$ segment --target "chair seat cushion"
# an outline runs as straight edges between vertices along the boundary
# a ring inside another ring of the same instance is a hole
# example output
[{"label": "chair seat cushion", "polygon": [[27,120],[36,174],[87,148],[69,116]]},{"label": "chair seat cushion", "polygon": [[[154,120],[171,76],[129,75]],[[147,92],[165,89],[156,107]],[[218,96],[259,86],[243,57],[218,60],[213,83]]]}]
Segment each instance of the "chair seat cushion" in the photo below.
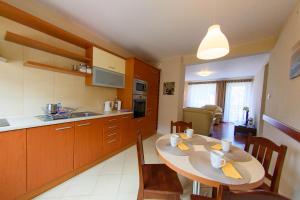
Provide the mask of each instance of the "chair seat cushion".
[{"label": "chair seat cushion", "polygon": [[148,191],[160,193],[161,192],[167,192],[177,194],[181,194],[183,193],[183,189],[176,172],[170,169],[170,168],[163,164],[145,164],[143,165],[144,185],[144,191]]}]

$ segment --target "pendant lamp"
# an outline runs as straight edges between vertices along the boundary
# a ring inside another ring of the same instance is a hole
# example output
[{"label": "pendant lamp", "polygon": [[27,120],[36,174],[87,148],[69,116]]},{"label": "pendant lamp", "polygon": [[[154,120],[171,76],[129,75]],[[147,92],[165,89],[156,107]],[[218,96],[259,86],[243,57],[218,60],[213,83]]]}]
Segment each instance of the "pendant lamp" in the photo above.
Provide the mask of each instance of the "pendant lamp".
[{"label": "pendant lamp", "polygon": [[204,60],[208,60],[220,58],[228,54],[229,52],[229,44],[227,39],[223,32],[221,31],[220,27],[221,26],[217,24],[210,26],[207,33],[201,42],[198,49],[197,53],[197,57],[200,59]]}]

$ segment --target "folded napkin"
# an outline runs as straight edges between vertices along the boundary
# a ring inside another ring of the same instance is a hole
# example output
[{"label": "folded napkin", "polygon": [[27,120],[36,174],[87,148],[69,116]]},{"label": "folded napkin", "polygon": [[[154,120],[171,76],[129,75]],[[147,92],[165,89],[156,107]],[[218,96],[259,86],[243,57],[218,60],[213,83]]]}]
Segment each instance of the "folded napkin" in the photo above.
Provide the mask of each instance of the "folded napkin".
[{"label": "folded napkin", "polygon": [[210,147],[213,149],[216,150],[222,150],[222,145],[218,143],[219,144],[216,144]]},{"label": "folded napkin", "polygon": [[183,139],[188,139],[189,137],[184,133],[180,133],[179,136]]},{"label": "folded napkin", "polygon": [[184,143],[182,142],[177,145],[180,150],[184,151],[189,150],[189,147]]},{"label": "folded napkin", "polygon": [[222,170],[225,176],[236,179],[242,179],[242,176],[240,174],[236,169],[231,163],[226,163],[225,166],[222,167]]}]

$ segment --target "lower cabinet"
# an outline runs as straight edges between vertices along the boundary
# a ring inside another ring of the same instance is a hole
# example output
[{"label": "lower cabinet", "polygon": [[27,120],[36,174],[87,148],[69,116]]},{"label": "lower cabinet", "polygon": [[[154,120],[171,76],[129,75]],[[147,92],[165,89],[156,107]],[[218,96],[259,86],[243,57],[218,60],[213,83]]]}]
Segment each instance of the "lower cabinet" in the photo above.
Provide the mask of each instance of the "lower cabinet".
[{"label": "lower cabinet", "polygon": [[103,129],[103,145],[104,153],[107,155],[117,150],[121,147],[121,117],[119,116],[115,116],[117,117],[110,117],[103,119],[103,124],[104,122]]},{"label": "lower cabinet", "polygon": [[0,180],[0,199],[5,200],[11,200],[15,199],[26,192],[26,131],[24,128],[23,130],[9,131],[0,133],[0,173],[1,171]]},{"label": "lower cabinet", "polygon": [[103,125],[102,121],[98,119],[93,119],[95,120],[88,120],[75,122],[75,133],[74,156],[74,168],[76,169],[89,164],[95,161],[100,158],[103,153],[103,149],[102,148],[103,144],[102,135],[102,129]]},{"label": "lower cabinet", "polygon": [[65,123],[61,124],[27,129],[27,185],[28,191],[38,188],[68,173],[73,171],[73,163],[74,159],[73,155],[74,141],[74,123]]},{"label": "lower cabinet", "polygon": [[135,142],[136,140],[136,132],[134,131],[133,116],[131,115],[125,115],[121,117],[121,142],[122,146],[126,146],[131,144]]}]

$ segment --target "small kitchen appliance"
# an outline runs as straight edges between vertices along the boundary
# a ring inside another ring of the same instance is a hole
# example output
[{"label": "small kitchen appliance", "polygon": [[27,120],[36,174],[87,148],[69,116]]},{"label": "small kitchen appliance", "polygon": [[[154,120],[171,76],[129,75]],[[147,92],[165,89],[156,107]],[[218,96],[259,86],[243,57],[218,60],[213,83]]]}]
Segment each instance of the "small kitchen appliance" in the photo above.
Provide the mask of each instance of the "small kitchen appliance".
[{"label": "small kitchen appliance", "polygon": [[105,101],[104,104],[104,112],[108,112],[112,111],[112,107],[113,103],[112,101]]}]

